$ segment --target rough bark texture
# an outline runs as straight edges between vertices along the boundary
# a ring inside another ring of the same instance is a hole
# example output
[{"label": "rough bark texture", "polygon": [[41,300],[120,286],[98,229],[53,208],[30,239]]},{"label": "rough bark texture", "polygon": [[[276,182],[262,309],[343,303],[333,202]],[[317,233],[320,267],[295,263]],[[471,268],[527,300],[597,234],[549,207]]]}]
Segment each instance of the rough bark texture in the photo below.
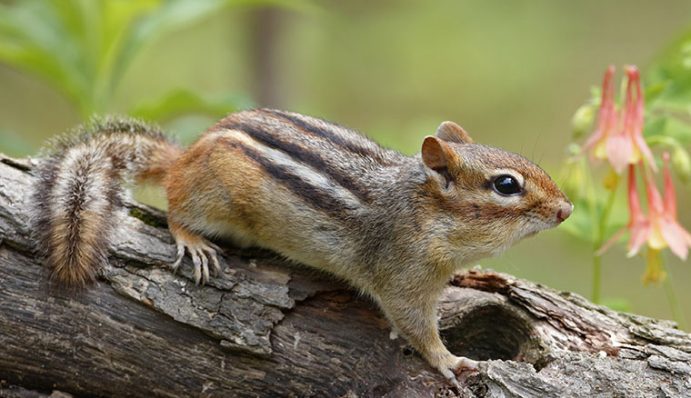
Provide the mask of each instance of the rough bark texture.
[{"label": "rough bark texture", "polygon": [[113,239],[110,263],[103,271],[98,283],[82,291],[67,291],[51,285],[44,269],[32,254],[27,197],[32,179],[29,162],[0,158],[0,397],[40,397],[65,393],[80,396],[357,396],[572,397],[576,396],[657,397],[691,397],[691,335],[676,329],[673,323],[613,311],[590,303],[578,295],[553,290],[506,274],[473,270],[458,275],[446,291],[440,306],[442,332],[449,348],[455,353],[485,360],[479,372],[461,375],[462,390],[454,389],[401,340],[389,340],[389,326],[375,306],[339,282],[283,261],[269,252],[227,250],[224,255],[224,272],[205,286],[194,286],[189,261],[176,276],[164,266],[174,259],[174,248],[162,213],[131,202],[118,220],[120,233]]}]

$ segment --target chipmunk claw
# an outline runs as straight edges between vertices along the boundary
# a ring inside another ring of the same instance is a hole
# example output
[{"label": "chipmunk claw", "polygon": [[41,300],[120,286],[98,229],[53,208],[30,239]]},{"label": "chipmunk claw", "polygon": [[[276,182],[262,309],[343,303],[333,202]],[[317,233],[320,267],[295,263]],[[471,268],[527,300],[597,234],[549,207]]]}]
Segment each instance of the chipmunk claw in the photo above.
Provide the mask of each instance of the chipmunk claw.
[{"label": "chipmunk claw", "polygon": [[461,387],[456,376],[466,371],[475,371],[479,370],[479,362],[465,357],[458,357],[454,356],[444,364],[439,366],[440,372],[457,388],[461,389]]},{"label": "chipmunk claw", "polygon": [[173,273],[176,273],[182,260],[184,257],[185,251],[185,247],[183,244],[179,243],[175,246],[177,247],[176,258],[174,262],[170,265],[171,270],[172,269]]},{"label": "chipmunk claw", "polygon": [[205,243],[192,248],[187,248],[190,253],[195,268],[194,273],[194,278],[197,285],[201,284],[203,285],[209,281],[210,275],[209,264],[211,263],[212,268],[215,275],[220,274],[220,266],[217,251],[207,244]]},{"label": "chipmunk claw", "polygon": [[479,370],[479,362],[465,357],[459,357],[459,362],[454,370],[454,374],[457,375],[465,371],[476,372]]},{"label": "chipmunk claw", "polygon": [[214,275],[219,275],[221,270],[220,263],[218,259],[218,253],[222,250],[216,245],[211,243],[200,237],[190,237],[184,238],[177,235],[175,238],[177,247],[176,258],[174,262],[169,266],[175,273],[180,265],[184,257],[186,251],[190,254],[194,267],[194,279],[196,285],[208,283],[210,277],[209,265],[211,265]]}]

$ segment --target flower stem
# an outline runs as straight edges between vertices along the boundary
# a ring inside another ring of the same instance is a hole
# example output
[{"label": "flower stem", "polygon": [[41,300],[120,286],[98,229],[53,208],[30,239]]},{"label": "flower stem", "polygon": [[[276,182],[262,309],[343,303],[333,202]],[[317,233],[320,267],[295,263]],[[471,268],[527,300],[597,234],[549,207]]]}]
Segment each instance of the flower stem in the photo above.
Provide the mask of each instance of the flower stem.
[{"label": "flower stem", "polygon": [[680,329],[687,330],[687,325],[685,317],[678,302],[674,288],[670,280],[669,273],[663,282],[665,292],[672,316],[673,320],[678,324]]},{"label": "flower stem", "polygon": [[612,172],[610,186],[608,187],[609,193],[607,200],[598,220],[598,227],[594,244],[593,255],[593,274],[591,300],[598,305],[601,300],[601,269],[602,271],[601,255],[596,254],[603,244],[607,230],[608,223],[610,214],[614,204],[620,177]]},{"label": "flower stem", "polygon": [[[593,303],[599,304],[601,300],[600,294],[601,290],[601,256],[594,254],[593,257],[593,273],[592,288],[591,299]],[[595,249],[596,251],[600,248],[596,245]]]}]

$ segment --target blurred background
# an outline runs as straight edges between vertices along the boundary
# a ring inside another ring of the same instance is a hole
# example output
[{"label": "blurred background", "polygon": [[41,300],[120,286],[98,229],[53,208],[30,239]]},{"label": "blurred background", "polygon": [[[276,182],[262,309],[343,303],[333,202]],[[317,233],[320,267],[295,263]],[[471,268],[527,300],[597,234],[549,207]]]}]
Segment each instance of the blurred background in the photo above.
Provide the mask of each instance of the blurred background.
[{"label": "blurred background", "polygon": [[[593,0],[574,2],[543,0],[440,0],[432,2],[397,0],[364,1],[136,0],[0,0],[0,151],[18,158],[36,153],[46,139],[76,125],[95,113],[124,113],[155,121],[185,142],[190,142],[224,113],[257,106],[271,106],[325,118],[359,130],[383,144],[409,154],[417,152],[424,135],[431,134],[442,120],[453,120],[464,126],[477,141],[519,153],[537,162],[557,179],[572,135],[571,119],[576,109],[587,100],[608,65],[638,64],[644,75],[691,31],[691,3],[685,0],[608,2]],[[677,318],[687,330],[691,314],[691,265],[668,256],[669,285],[643,287],[640,279],[646,264],[643,258],[626,259],[623,247],[616,247],[603,258],[603,302],[615,308],[659,318]],[[524,241],[498,258],[481,261],[481,265],[590,297],[592,244],[556,229]],[[691,225],[689,186],[679,184],[677,193],[683,225]],[[682,313],[672,314],[668,295],[675,295]],[[150,202],[165,203],[145,195]]]}]

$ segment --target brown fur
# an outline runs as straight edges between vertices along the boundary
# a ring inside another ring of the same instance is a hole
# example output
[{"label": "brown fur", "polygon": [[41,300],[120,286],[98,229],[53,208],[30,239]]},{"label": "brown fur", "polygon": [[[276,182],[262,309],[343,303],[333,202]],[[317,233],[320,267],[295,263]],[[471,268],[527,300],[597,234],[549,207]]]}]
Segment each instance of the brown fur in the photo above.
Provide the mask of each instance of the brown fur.
[{"label": "brown fur", "polygon": [[[122,140],[129,148],[112,147],[108,150],[118,155],[122,150],[134,153],[150,147],[135,176],[164,183],[169,202],[169,225],[178,247],[177,267],[186,251],[192,256],[197,282],[208,280],[210,266],[218,269],[216,247],[201,236],[225,236],[244,246],[253,245],[273,250],[287,258],[328,272],[345,280],[375,300],[396,329],[435,367],[450,379],[458,367],[473,366],[475,362],[452,355],[442,344],[436,325],[436,302],[454,270],[463,265],[500,252],[525,236],[559,224],[558,213],[569,215],[572,206],[545,172],[521,156],[474,143],[461,127],[450,122],[442,123],[435,137],[426,137],[420,157],[407,157],[379,146],[354,131],[314,118],[278,110],[257,110],[235,113],[220,121],[185,152],[158,140]],[[103,237],[91,234],[88,222],[65,219],[53,224],[53,232],[63,244],[77,246],[86,254],[91,244],[102,245]],[[60,278],[67,282],[81,283],[92,278],[93,254],[74,255],[71,262],[61,260],[66,256],[59,254],[50,261],[56,269],[67,269]],[[501,195],[491,187],[495,178],[508,173],[523,181],[522,191],[514,195]],[[63,239],[75,224],[82,230],[78,239]],[[100,214],[88,214],[88,220],[100,220]],[[68,251],[55,244],[51,245],[58,253]],[[48,170],[61,170],[53,165]]]},{"label": "brown fur", "polygon": [[121,185],[129,179],[161,181],[167,170],[180,152],[179,148],[154,127],[135,120],[120,118],[107,118],[93,120],[75,131],[55,139],[36,170],[38,179],[32,195],[33,215],[33,229],[39,250],[45,257],[53,279],[64,285],[79,287],[95,279],[100,266],[107,258],[109,236],[123,193]]}]

